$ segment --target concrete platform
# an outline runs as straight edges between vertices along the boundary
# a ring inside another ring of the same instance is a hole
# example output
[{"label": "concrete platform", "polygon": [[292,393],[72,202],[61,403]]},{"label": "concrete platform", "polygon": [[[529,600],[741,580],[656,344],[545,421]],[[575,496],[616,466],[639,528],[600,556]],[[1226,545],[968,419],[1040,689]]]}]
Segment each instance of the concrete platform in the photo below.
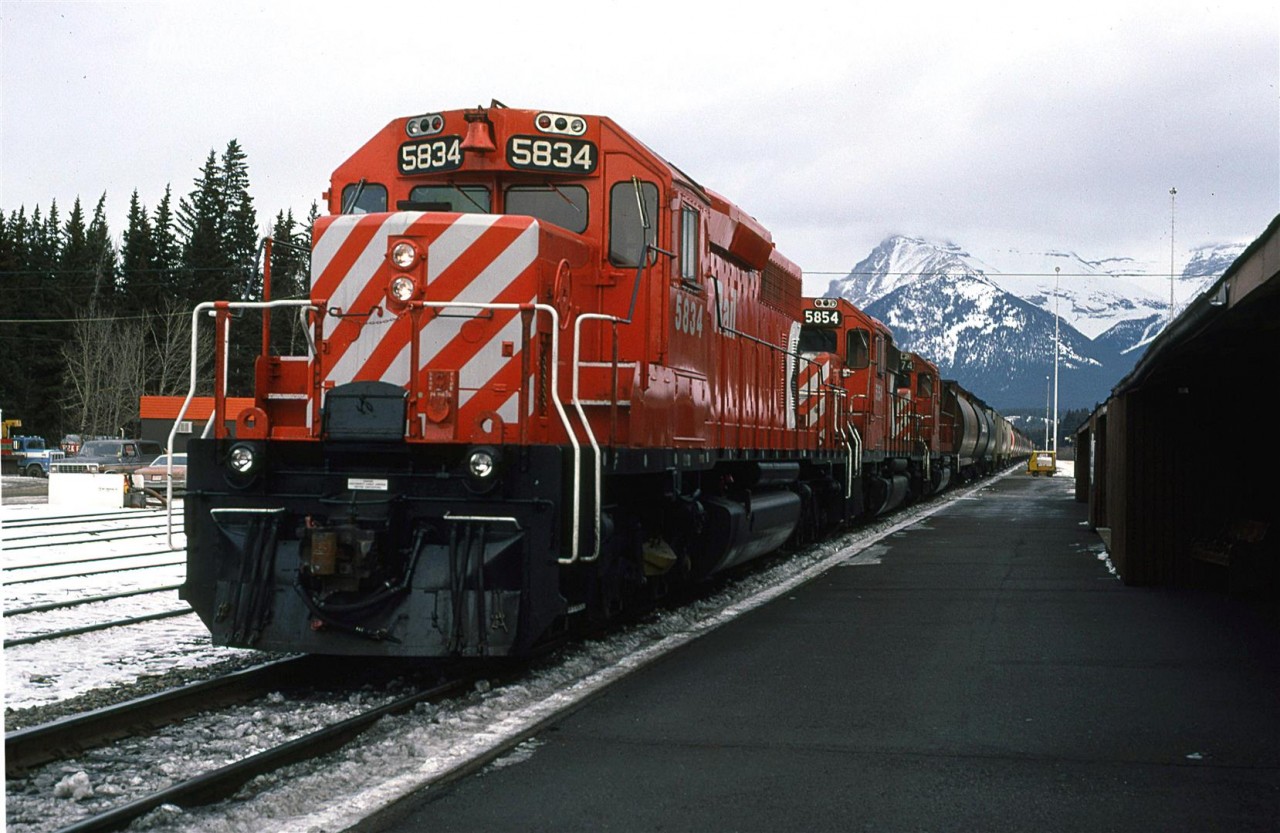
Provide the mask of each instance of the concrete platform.
[{"label": "concrete platform", "polygon": [[436,831],[852,831],[1280,831],[1280,633],[1274,624],[1225,595],[1125,588],[1108,570],[1069,478],[1036,478],[1017,472],[882,542],[878,562],[863,555],[672,654],[622,682],[530,743],[525,759],[411,798],[360,825],[359,830]]}]

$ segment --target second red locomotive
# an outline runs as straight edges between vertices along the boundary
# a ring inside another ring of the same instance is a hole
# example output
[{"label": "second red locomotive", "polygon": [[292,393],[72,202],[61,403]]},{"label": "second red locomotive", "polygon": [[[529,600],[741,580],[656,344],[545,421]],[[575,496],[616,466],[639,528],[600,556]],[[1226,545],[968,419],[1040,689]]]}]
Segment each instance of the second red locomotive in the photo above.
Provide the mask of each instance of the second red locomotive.
[{"label": "second red locomotive", "polygon": [[[220,357],[237,307],[301,306],[311,346],[301,357],[263,353],[256,362],[253,406],[233,415],[217,396],[213,437],[190,442],[186,504],[188,571],[183,593],[221,644],[330,654],[519,655],[579,620],[599,620],[686,582],[728,570],[790,542],[815,540],[850,519],[872,515],[945,486],[950,478],[1005,465],[1020,449],[990,440],[1013,435],[1006,421],[939,377],[931,363],[894,349],[888,330],[844,301],[801,299],[801,271],[775,249],[769,232],[739,208],[693,180],[604,117],[495,106],[395,119],[337,169],[313,237],[310,294],[306,301],[214,302]],[[219,363],[214,390],[224,391],[226,368]]]}]

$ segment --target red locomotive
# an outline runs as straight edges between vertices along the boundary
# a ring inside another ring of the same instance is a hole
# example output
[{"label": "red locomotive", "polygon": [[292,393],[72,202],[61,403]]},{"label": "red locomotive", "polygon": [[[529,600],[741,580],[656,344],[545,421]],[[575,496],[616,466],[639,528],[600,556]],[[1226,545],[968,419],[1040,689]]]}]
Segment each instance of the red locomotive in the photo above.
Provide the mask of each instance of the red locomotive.
[{"label": "red locomotive", "polygon": [[[327,197],[330,213],[314,226],[309,300],[207,304],[218,318],[216,356],[224,356],[230,318],[238,307],[302,306],[311,337],[307,356],[275,356],[264,324],[252,407],[227,415],[224,395],[215,397],[214,435],[188,445],[188,574],[182,593],[222,644],[330,654],[519,655],[578,621],[605,619],[627,606],[797,542],[817,539],[848,520],[882,511],[947,484],[939,472],[964,470],[954,449],[947,452],[945,394],[933,365],[895,350],[889,330],[844,301],[801,300],[801,274],[754,219],[656,155],[606,117],[492,107],[395,119],[335,171]],[[955,424],[951,442],[968,438],[969,424]],[[224,391],[226,368],[218,363],[214,389]]]},{"label": "red locomotive", "polygon": [[800,345],[801,354],[823,369],[823,381],[841,389],[851,439],[858,447],[854,478],[862,492],[861,513],[875,515],[946,488],[953,478],[964,480],[989,474],[1030,453],[1032,443],[1006,419],[953,381],[942,381],[937,366],[920,355],[898,350],[888,327],[842,298],[807,299]]}]

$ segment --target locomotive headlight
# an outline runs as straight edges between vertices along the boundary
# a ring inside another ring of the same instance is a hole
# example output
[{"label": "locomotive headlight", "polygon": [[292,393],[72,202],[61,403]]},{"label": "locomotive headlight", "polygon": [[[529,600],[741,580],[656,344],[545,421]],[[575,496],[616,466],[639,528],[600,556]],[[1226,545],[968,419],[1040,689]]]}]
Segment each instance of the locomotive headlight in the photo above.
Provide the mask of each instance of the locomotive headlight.
[{"label": "locomotive headlight", "polygon": [[468,461],[468,468],[473,477],[482,480],[489,478],[495,472],[496,464],[492,452],[486,449],[480,449],[472,452]]},{"label": "locomotive headlight", "polygon": [[409,302],[412,298],[416,290],[415,283],[411,277],[405,275],[401,275],[392,280],[389,290],[391,297],[403,303]]},{"label": "locomotive headlight", "polygon": [[231,448],[228,454],[227,465],[234,472],[241,474],[248,474],[254,470],[257,462],[257,456],[254,448],[246,444],[239,444]]},{"label": "locomotive headlight", "polygon": [[394,264],[399,268],[403,270],[408,270],[413,266],[417,259],[417,249],[411,244],[403,241],[395,244],[391,251],[391,258]]},{"label": "locomotive headlight", "polygon": [[491,446],[477,446],[470,449],[465,459],[464,482],[467,488],[474,494],[485,494],[496,488],[501,479],[499,475],[499,452]]}]

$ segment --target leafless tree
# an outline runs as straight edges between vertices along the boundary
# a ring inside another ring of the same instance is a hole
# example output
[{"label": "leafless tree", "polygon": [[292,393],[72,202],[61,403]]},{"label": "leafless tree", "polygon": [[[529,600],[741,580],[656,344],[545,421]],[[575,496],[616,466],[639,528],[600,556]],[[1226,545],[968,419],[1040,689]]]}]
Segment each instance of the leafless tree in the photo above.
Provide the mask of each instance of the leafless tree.
[{"label": "leafless tree", "polygon": [[139,417],[140,396],[144,389],[146,377],[145,345],[146,319],[117,319],[98,315],[96,306],[92,306],[72,324],[72,337],[61,347],[70,384],[67,408],[71,424],[88,435],[117,435]]},{"label": "leafless tree", "polygon": [[[150,341],[151,353],[148,358],[151,380],[149,388],[159,395],[185,395],[189,388],[191,356],[191,311],[175,298],[166,298],[157,314],[150,329],[151,337]],[[197,378],[207,386],[211,371],[213,356],[211,345],[206,343],[197,356]],[[201,333],[206,341],[210,338],[209,333]]]}]

